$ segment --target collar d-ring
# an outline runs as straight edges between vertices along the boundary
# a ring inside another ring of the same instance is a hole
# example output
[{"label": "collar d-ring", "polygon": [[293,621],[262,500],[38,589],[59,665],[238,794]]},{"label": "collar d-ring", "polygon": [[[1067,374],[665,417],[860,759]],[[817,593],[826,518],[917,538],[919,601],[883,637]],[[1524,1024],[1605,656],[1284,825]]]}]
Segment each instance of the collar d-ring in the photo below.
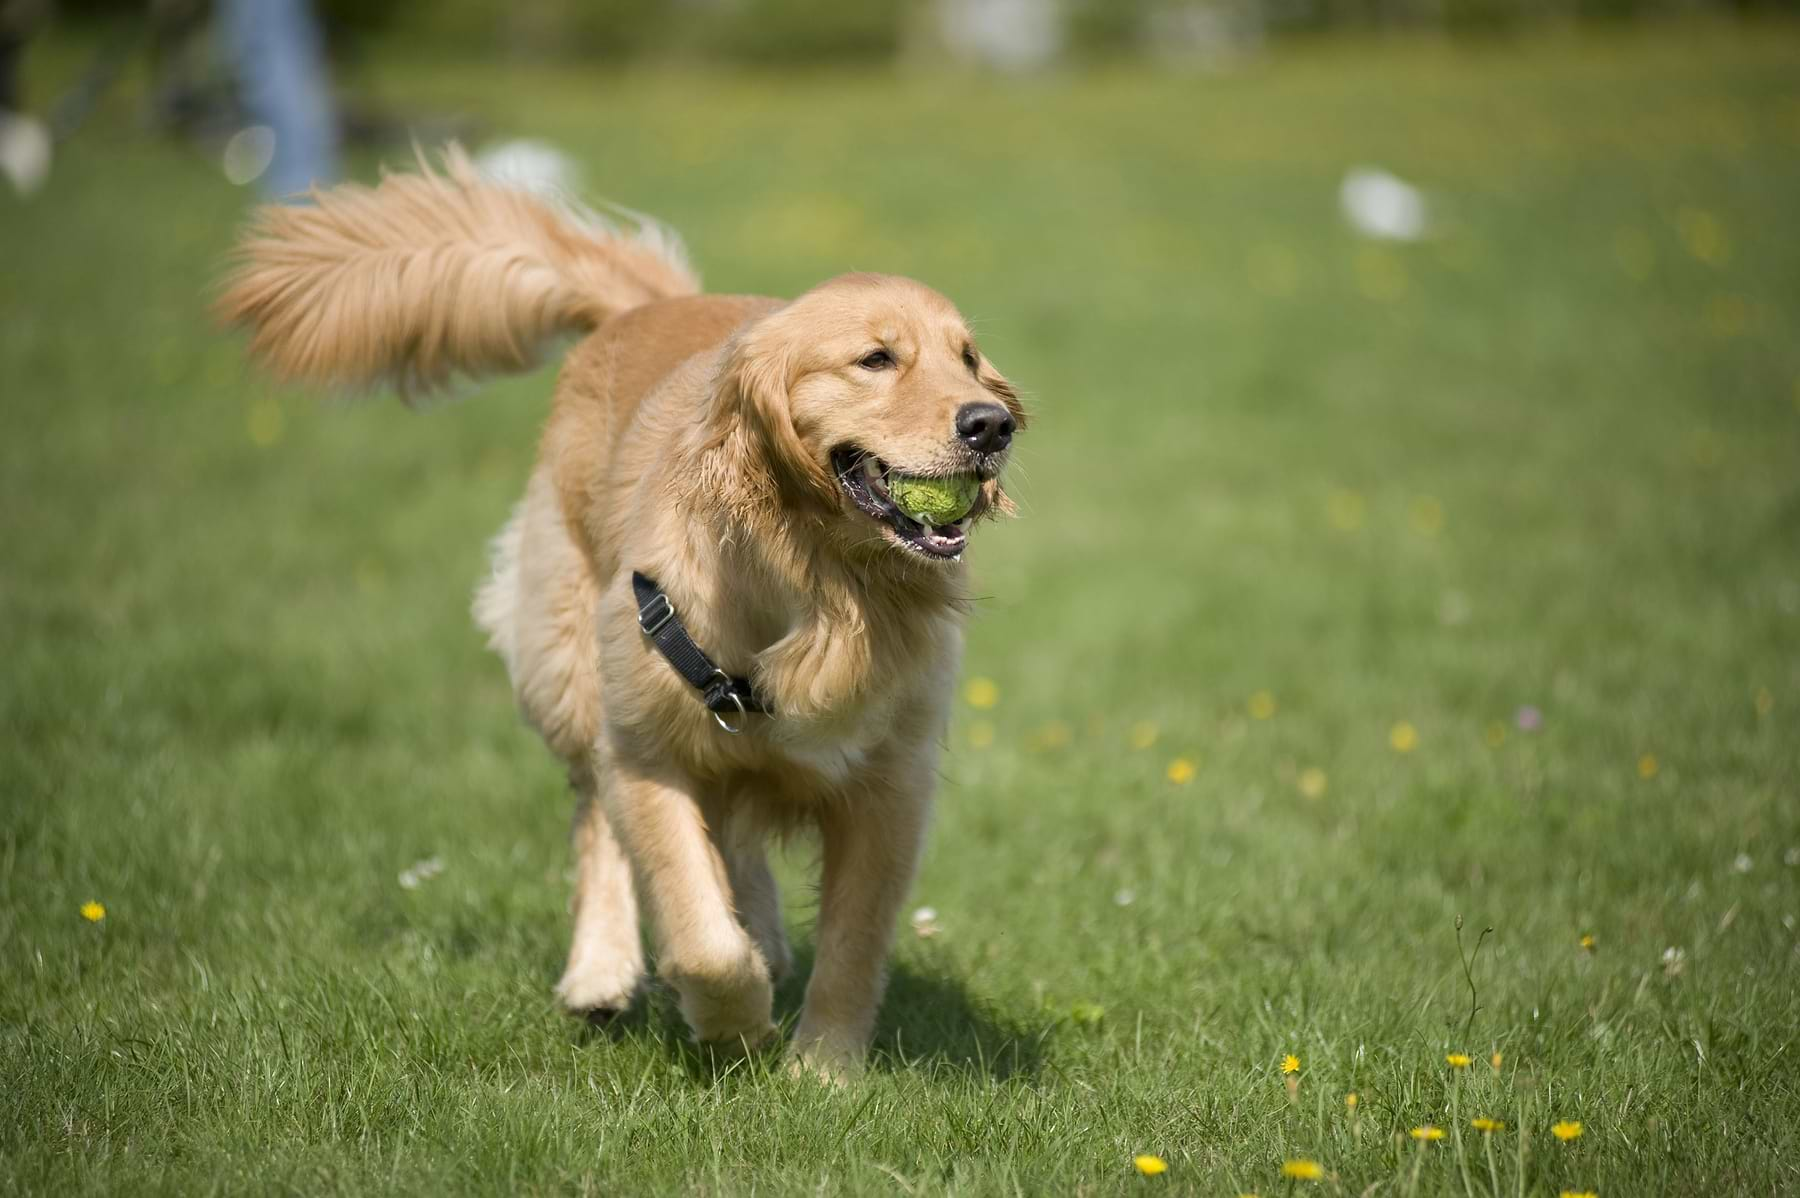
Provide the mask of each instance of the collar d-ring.
[{"label": "collar d-ring", "polygon": [[738,721],[736,726],[727,721],[724,714],[715,709],[709,708],[716,724],[727,733],[735,735],[742,732],[747,709],[740,695],[733,689],[726,689],[723,694],[735,707],[735,714]]}]

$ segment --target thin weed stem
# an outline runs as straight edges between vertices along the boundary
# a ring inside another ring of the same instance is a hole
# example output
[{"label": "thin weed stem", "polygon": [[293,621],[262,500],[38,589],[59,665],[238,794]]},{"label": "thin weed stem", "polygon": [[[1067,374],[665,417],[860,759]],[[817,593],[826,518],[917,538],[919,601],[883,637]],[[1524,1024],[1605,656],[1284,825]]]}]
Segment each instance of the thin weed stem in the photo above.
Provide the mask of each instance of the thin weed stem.
[{"label": "thin weed stem", "polygon": [[1463,1070],[1452,1069],[1452,1122],[1451,1129],[1458,1168],[1467,1198],[1475,1198],[1472,1182],[1468,1168],[1462,1129],[1463,1123],[1460,1113],[1460,1080]]},{"label": "thin weed stem", "polygon": [[1454,924],[1459,955],[1471,997],[1471,1007],[1464,1031],[1465,1040],[1471,1029],[1475,1017],[1479,1010],[1477,990],[1472,975],[1473,966],[1486,939],[1494,930],[1491,926],[1483,928],[1472,953],[1464,954],[1462,937],[1463,919],[1460,914],[1455,917]]}]

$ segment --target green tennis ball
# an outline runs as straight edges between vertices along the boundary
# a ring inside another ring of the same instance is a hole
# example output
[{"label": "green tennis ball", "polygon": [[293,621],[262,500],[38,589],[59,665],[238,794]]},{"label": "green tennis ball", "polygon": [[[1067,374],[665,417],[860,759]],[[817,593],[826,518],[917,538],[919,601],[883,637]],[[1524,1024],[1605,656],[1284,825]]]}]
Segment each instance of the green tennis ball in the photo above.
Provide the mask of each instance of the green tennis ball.
[{"label": "green tennis ball", "polygon": [[970,474],[947,478],[889,475],[887,485],[890,497],[902,513],[921,524],[941,526],[953,523],[968,513],[975,503],[980,487],[980,480]]}]

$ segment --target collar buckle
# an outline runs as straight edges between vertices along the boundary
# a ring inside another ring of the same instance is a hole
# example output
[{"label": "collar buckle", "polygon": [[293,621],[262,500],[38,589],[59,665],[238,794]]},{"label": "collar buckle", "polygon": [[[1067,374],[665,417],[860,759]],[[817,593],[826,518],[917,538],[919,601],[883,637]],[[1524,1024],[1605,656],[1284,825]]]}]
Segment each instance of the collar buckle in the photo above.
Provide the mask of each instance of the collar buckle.
[{"label": "collar buckle", "polygon": [[653,637],[676,615],[673,606],[667,595],[659,591],[652,599],[638,610],[638,620],[641,630],[647,635]]},{"label": "collar buckle", "polygon": [[691,687],[721,730],[736,736],[748,727],[747,715],[774,715],[773,709],[764,698],[757,695],[751,681],[728,674],[693,641],[667,594],[651,578],[634,570],[631,580],[640,629],[650,640],[650,647],[664,658],[675,672]]}]

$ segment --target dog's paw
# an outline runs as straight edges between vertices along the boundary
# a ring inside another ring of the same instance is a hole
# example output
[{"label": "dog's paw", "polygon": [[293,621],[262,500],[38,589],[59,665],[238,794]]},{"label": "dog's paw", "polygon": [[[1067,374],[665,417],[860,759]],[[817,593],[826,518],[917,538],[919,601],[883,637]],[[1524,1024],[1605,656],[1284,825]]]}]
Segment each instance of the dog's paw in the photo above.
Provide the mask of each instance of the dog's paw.
[{"label": "dog's paw", "polygon": [[811,1079],[836,1088],[847,1087],[861,1077],[865,1068],[864,1054],[860,1049],[841,1045],[832,1046],[820,1040],[804,1045],[797,1042],[789,1048],[786,1071],[790,1077]]},{"label": "dog's paw", "polygon": [[571,1014],[588,1018],[591,1022],[605,1022],[629,1009],[641,984],[641,968],[633,962],[590,958],[571,962],[556,987],[556,994],[562,1006]]},{"label": "dog's paw", "polygon": [[728,1047],[741,1044],[746,1050],[757,1048],[776,1033],[772,1019],[773,989],[767,965],[759,951],[746,942],[738,953],[707,968],[667,969],[663,973],[676,991],[682,1015],[697,1041]]},{"label": "dog's paw", "polygon": [[740,1046],[747,1051],[757,1049],[777,1033],[772,1018],[772,988],[765,980],[760,987],[723,988],[693,984],[677,987],[682,1014],[696,1040],[725,1047]]}]

